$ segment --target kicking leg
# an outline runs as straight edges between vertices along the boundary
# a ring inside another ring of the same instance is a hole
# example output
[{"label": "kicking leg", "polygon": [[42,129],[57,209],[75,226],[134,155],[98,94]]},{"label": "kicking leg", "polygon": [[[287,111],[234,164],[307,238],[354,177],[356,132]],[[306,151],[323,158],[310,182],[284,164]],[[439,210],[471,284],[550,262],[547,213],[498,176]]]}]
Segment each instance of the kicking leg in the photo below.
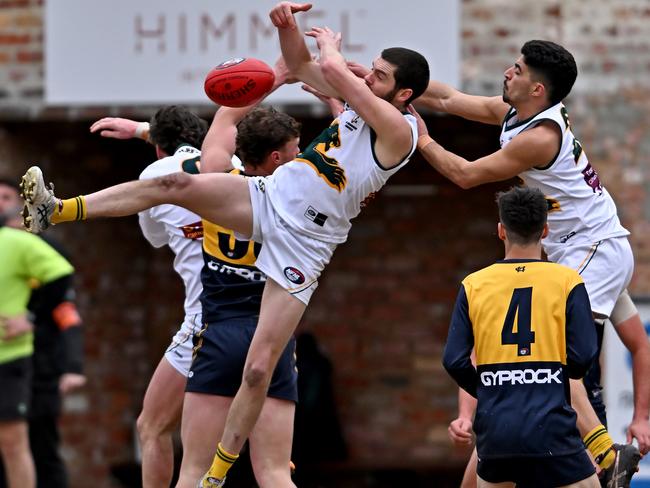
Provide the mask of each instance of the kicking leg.
[{"label": "kicking leg", "polygon": [[132,215],[157,205],[172,204],[186,208],[209,220],[248,236],[252,234],[252,210],[247,179],[238,175],[213,173],[194,175],[179,172],[147,180],[132,181],[107,188],[88,195],[65,200],[58,200],[51,190],[45,186],[42,174],[38,167],[31,167],[23,177],[21,185],[23,197],[26,203],[23,214],[25,227],[33,233],[39,233],[50,225],[62,222],[103,217],[118,217]]}]

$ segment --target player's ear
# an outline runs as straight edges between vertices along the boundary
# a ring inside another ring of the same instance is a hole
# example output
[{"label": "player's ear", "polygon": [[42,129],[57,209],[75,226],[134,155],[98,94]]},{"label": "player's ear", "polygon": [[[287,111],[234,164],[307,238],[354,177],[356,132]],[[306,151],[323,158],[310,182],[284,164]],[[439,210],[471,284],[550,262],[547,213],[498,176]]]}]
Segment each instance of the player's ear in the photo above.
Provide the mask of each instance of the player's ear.
[{"label": "player's ear", "polygon": [[271,160],[274,166],[279,166],[281,163],[281,156],[280,152],[276,150],[277,151],[272,151],[270,155]]},{"label": "player's ear", "polygon": [[406,104],[406,101],[410,99],[413,93],[413,90],[409,88],[404,88],[399,90],[396,96],[397,100],[402,104]]},{"label": "player's ear", "polygon": [[548,223],[545,223],[542,232],[541,237],[542,239],[546,237],[548,237],[547,236],[549,232],[549,228]]},{"label": "player's ear", "polygon": [[157,159],[161,159],[168,156],[165,151],[162,150],[159,145],[155,145],[155,148]]},{"label": "player's ear", "polygon": [[497,225],[497,233],[500,240],[505,241],[506,239],[506,232],[505,228],[500,221]]}]

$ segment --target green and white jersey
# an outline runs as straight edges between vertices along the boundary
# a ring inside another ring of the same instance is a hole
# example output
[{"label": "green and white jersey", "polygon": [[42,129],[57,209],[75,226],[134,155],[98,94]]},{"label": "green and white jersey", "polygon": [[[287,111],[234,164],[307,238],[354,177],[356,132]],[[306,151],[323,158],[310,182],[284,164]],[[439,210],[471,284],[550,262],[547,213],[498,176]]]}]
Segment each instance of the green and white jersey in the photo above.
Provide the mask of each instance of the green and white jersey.
[{"label": "green and white jersey", "polygon": [[410,114],[403,114],[412,129],[412,146],[405,158],[394,168],[384,169],[375,158],[374,149],[376,134],[353,110],[349,109],[339,115],[296,159],[281,166],[267,180],[266,189],[273,207],[277,213],[291,228],[319,240],[332,243],[343,243],[347,238],[352,219],[358,215],[366,199],[370,198],[385,184],[389,177],[406,164],[416,147],[417,127],[415,118]]},{"label": "green and white jersey", "polygon": [[620,224],[615,203],[600,181],[597,172],[590,164],[581,144],[573,134],[566,109],[562,103],[558,103],[530,118],[522,121],[518,120],[516,111],[513,107],[505,117],[502,127],[500,142],[502,148],[520,133],[535,126],[544,121],[551,121],[558,125],[562,134],[561,146],[555,158],[551,161],[540,161],[538,166],[523,172],[519,176],[527,186],[540,189],[546,197],[549,205],[549,236],[542,241],[546,245],[560,244],[591,243],[608,238],[628,235],[630,233]]},{"label": "green and white jersey", "polygon": [[[27,310],[27,305],[33,288],[70,274],[74,271],[70,263],[42,239],[27,232],[5,227],[0,227],[0,291],[0,316],[9,317],[24,314]],[[30,355],[33,350],[33,338],[31,332],[10,340],[4,341],[0,333],[0,364]]]}]

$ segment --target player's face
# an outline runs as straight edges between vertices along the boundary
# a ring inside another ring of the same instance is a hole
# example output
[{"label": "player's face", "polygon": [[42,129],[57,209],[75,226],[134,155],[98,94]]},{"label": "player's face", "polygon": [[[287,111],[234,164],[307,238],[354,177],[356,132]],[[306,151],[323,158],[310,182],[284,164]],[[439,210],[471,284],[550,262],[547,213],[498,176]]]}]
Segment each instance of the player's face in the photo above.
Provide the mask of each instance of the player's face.
[{"label": "player's face", "polygon": [[395,86],[395,81],[394,74],[396,67],[392,64],[378,56],[372,63],[372,69],[370,73],[364,77],[364,80],[373,93],[377,96],[389,102],[392,102],[397,90]]},{"label": "player's face", "polygon": [[509,67],[504,73],[503,94],[502,98],[504,102],[511,104],[527,100],[529,97],[533,87],[537,82],[532,81],[530,71],[524,61],[524,57],[520,56],[515,62],[513,66]]},{"label": "player's face", "polygon": [[12,212],[16,209],[21,208],[21,201],[18,192],[13,188],[9,186],[0,184],[0,213],[4,214],[7,212]]}]

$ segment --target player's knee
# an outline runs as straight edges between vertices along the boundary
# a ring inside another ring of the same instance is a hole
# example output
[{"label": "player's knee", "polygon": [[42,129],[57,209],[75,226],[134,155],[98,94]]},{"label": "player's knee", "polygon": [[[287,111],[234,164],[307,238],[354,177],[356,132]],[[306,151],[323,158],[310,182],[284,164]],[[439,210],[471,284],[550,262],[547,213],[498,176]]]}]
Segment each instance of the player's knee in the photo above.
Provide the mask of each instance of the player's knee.
[{"label": "player's knee", "polygon": [[266,385],[270,380],[274,367],[275,366],[265,357],[263,358],[255,358],[251,361],[247,362],[244,372],[244,381],[249,388],[259,388]]},{"label": "player's knee", "polygon": [[193,181],[191,175],[183,172],[177,172],[158,177],[154,179],[155,184],[163,191],[167,193],[174,194],[181,193],[189,189]]},{"label": "player's knee", "polygon": [[14,435],[9,432],[2,432],[0,435],[0,451],[5,458],[12,458],[28,450],[28,446],[29,446],[27,437],[22,435]]},{"label": "player's knee", "polygon": [[171,432],[171,429],[169,423],[155,417],[144,410],[139,416],[136,422],[136,426],[139,438],[142,443],[144,443],[162,436]]},{"label": "player's knee", "polygon": [[255,478],[260,488],[283,488],[296,487],[291,480],[289,465],[287,462],[286,466],[278,467],[265,466],[255,470]]}]

